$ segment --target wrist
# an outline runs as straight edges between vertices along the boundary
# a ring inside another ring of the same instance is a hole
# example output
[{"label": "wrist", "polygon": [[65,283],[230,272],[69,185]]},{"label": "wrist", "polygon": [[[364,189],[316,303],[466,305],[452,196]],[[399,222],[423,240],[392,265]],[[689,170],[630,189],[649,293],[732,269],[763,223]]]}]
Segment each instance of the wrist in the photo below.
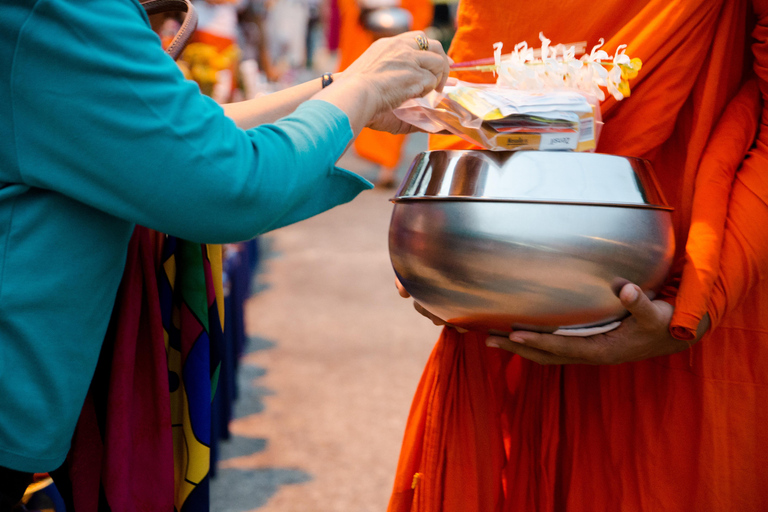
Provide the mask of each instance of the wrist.
[{"label": "wrist", "polygon": [[356,73],[351,75],[333,74],[333,84],[324,88],[313,97],[317,99],[326,101],[338,107],[347,114],[355,136],[365,127],[378,112],[378,106],[379,100],[375,94],[375,90],[367,80]]}]

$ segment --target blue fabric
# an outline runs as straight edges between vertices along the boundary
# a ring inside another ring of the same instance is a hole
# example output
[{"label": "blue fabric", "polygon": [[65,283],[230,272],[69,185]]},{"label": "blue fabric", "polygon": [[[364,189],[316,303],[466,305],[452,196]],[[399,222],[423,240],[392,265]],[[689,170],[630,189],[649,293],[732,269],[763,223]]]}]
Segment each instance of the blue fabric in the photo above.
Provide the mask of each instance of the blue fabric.
[{"label": "blue fabric", "polygon": [[321,101],[309,101],[283,120],[246,131],[238,129],[212,100],[201,95],[196,85],[185,80],[174,63],[161,49],[141,6],[134,0],[4,0],[0,7],[0,279],[0,465],[20,470],[41,472],[56,468],[63,461],[97,359],[123,268],[127,246],[135,223],[196,242],[214,243],[240,241],[310,216],[347,201],[371,184],[333,165],[353,137],[348,119],[337,107]]},{"label": "blue fabric", "polygon": [[234,403],[238,396],[237,373],[240,361],[245,349],[246,341],[244,305],[250,296],[250,285],[258,260],[258,242],[254,240],[246,243],[238,244],[238,250],[230,250],[223,261],[225,306],[225,323],[223,333],[223,352],[221,356],[221,366],[216,393],[212,406],[211,467],[210,474],[215,477],[219,453],[218,441],[230,438],[229,424],[234,416]]}]

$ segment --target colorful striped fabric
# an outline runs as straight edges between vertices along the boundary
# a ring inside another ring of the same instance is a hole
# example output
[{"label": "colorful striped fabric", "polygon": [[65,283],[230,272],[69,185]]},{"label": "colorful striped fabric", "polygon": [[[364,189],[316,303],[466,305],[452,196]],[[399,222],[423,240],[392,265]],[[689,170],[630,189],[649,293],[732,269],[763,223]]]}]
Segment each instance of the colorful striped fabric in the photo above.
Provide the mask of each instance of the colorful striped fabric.
[{"label": "colorful striped fabric", "polygon": [[175,473],[175,510],[182,512],[201,512],[209,510],[209,486],[211,431],[211,402],[215,393],[221,359],[222,325],[211,268],[211,252],[219,257],[213,263],[220,265],[220,251],[208,251],[205,246],[168,236],[163,250],[162,269],[158,278],[165,344],[168,362]]},{"label": "colorful striped fabric", "polygon": [[65,470],[58,471],[54,477],[68,505],[79,512],[134,512],[138,510],[190,512],[207,512],[209,508],[209,489],[212,401],[219,372],[223,339],[221,309],[216,305],[223,302],[220,283],[216,284],[213,272],[221,272],[221,249],[169,237],[137,226],[130,243],[125,271],[98,366],[76,430]]}]

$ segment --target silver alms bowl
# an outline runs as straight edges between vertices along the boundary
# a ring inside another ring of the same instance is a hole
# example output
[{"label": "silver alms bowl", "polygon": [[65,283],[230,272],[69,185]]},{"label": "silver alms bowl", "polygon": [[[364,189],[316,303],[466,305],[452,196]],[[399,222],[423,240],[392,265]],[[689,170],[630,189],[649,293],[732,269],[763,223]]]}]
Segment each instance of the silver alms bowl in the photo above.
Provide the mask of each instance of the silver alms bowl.
[{"label": "silver alms bowl", "polygon": [[616,294],[625,282],[634,282],[651,296],[664,283],[675,250],[670,207],[664,201],[647,160],[591,153],[551,152],[432,151],[418,155],[395,197],[389,235],[390,258],[399,280],[413,298],[436,316],[461,327],[502,332],[518,329],[552,332],[560,328],[598,327],[621,319],[627,315]]}]

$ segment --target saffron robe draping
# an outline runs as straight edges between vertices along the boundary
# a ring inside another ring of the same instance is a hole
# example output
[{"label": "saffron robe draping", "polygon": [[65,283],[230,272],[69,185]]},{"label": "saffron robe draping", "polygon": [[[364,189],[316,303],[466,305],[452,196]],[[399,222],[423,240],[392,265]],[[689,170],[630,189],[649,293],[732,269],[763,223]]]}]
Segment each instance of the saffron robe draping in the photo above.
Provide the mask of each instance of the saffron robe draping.
[{"label": "saffron robe draping", "polygon": [[[663,510],[668,512],[685,511],[768,510],[768,434],[763,427],[768,419],[768,182],[768,113],[764,107],[768,89],[768,0],[692,0],[491,2],[487,0],[461,0],[457,31],[450,53],[456,63],[487,57],[499,39],[508,51],[520,40],[537,47],[539,31],[555,43],[587,40],[589,47],[603,37],[609,54],[625,43],[628,55],[643,59],[643,69],[632,85],[632,95],[619,103],[609,97],[601,106],[605,123],[597,151],[649,158],[673,212],[678,255],[662,296],[676,306],[670,330],[679,339],[691,339],[700,319],[708,312],[712,326],[702,340],[683,353],[613,366],[542,366],[483,345],[483,334],[444,330],[427,364],[411,408],[389,512]],[[433,147],[467,147],[463,141],[434,136]],[[488,83],[492,76],[466,73],[458,78]]]}]

